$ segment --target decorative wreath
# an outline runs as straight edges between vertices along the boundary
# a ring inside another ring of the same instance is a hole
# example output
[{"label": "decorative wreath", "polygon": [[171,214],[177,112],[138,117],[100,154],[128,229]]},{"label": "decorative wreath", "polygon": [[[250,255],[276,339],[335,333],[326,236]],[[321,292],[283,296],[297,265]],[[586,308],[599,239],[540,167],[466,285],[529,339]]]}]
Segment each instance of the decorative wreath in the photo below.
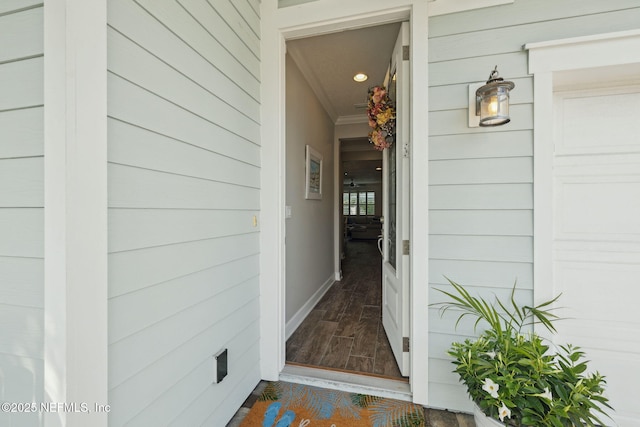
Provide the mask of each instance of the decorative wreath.
[{"label": "decorative wreath", "polygon": [[375,149],[381,151],[389,147],[394,143],[395,139],[396,112],[393,104],[384,86],[376,86],[369,89],[368,96],[368,106],[367,113],[369,121],[369,126],[374,129],[369,134],[369,141],[373,144]]}]

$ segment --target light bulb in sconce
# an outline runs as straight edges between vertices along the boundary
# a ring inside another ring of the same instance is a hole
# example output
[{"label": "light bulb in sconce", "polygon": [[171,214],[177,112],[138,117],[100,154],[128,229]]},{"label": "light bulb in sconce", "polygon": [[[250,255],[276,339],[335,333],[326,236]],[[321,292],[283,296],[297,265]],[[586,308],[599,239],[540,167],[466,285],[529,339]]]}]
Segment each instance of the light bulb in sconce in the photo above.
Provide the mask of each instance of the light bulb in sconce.
[{"label": "light bulb in sconce", "polygon": [[476,98],[476,116],[480,115],[479,126],[496,126],[508,123],[510,121],[509,112],[509,91],[515,87],[514,82],[506,81],[498,76],[497,65],[496,68],[492,71],[486,84],[476,90],[475,94]]}]

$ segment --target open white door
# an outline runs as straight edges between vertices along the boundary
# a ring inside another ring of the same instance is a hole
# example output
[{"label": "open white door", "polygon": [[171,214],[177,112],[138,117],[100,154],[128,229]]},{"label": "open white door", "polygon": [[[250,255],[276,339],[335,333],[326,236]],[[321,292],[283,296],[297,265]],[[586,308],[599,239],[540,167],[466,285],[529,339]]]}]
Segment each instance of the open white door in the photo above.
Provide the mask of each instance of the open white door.
[{"label": "open white door", "polygon": [[384,220],[382,242],[383,261],[382,270],[382,309],[383,325],[400,370],[403,376],[410,376],[409,343],[409,193],[409,64],[408,53],[409,29],[409,22],[404,22],[401,27],[391,60],[390,70],[387,85],[390,97],[395,102],[397,111],[396,128],[396,142],[383,152],[383,214]]}]

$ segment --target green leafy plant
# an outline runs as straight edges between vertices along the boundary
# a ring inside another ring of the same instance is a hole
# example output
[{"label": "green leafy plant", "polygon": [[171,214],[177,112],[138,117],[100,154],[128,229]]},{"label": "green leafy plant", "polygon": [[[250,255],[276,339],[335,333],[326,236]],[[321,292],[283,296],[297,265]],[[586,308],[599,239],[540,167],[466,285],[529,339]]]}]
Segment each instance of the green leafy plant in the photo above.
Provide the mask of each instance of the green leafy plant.
[{"label": "green leafy plant", "polygon": [[505,303],[497,298],[493,304],[482,298],[474,297],[462,286],[447,278],[455,292],[438,289],[452,301],[434,304],[440,307],[441,317],[449,308],[461,311],[456,323],[456,328],[463,317],[470,316],[476,318],[474,329],[481,325],[486,327],[477,338],[453,343],[447,354],[453,357],[454,370],[465,385],[471,398],[486,415],[512,426],[550,426],[554,427],[604,425],[598,416],[606,415],[605,408],[612,409],[603,393],[606,379],[597,372],[587,374],[587,362],[581,349],[570,345],[562,346],[556,351],[549,351],[549,347],[540,336],[530,330],[532,324],[541,324],[551,332],[556,332],[553,322],[559,319],[552,311],[551,306],[560,296],[533,307],[518,305],[515,300],[515,284],[512,290],[509,302]]}]

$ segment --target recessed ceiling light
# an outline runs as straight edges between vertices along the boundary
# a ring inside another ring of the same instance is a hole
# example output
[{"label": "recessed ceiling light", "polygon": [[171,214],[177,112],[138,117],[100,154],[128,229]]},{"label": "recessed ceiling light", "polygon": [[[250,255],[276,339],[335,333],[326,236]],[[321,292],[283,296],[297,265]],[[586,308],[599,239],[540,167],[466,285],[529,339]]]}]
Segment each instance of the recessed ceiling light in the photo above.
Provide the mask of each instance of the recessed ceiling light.
[{"label": "recessed ceiling light", "polygon": [[382,167],[376,167],[375,170],[378,171],[382,171]]},{"label": "recessed ceiling light", "polygon": [[359,73],[355,75],[354,75],[353,79],[357,82],[363,82],[367,80],[368,78],[369,77],[365,74],[363,73]]}]

